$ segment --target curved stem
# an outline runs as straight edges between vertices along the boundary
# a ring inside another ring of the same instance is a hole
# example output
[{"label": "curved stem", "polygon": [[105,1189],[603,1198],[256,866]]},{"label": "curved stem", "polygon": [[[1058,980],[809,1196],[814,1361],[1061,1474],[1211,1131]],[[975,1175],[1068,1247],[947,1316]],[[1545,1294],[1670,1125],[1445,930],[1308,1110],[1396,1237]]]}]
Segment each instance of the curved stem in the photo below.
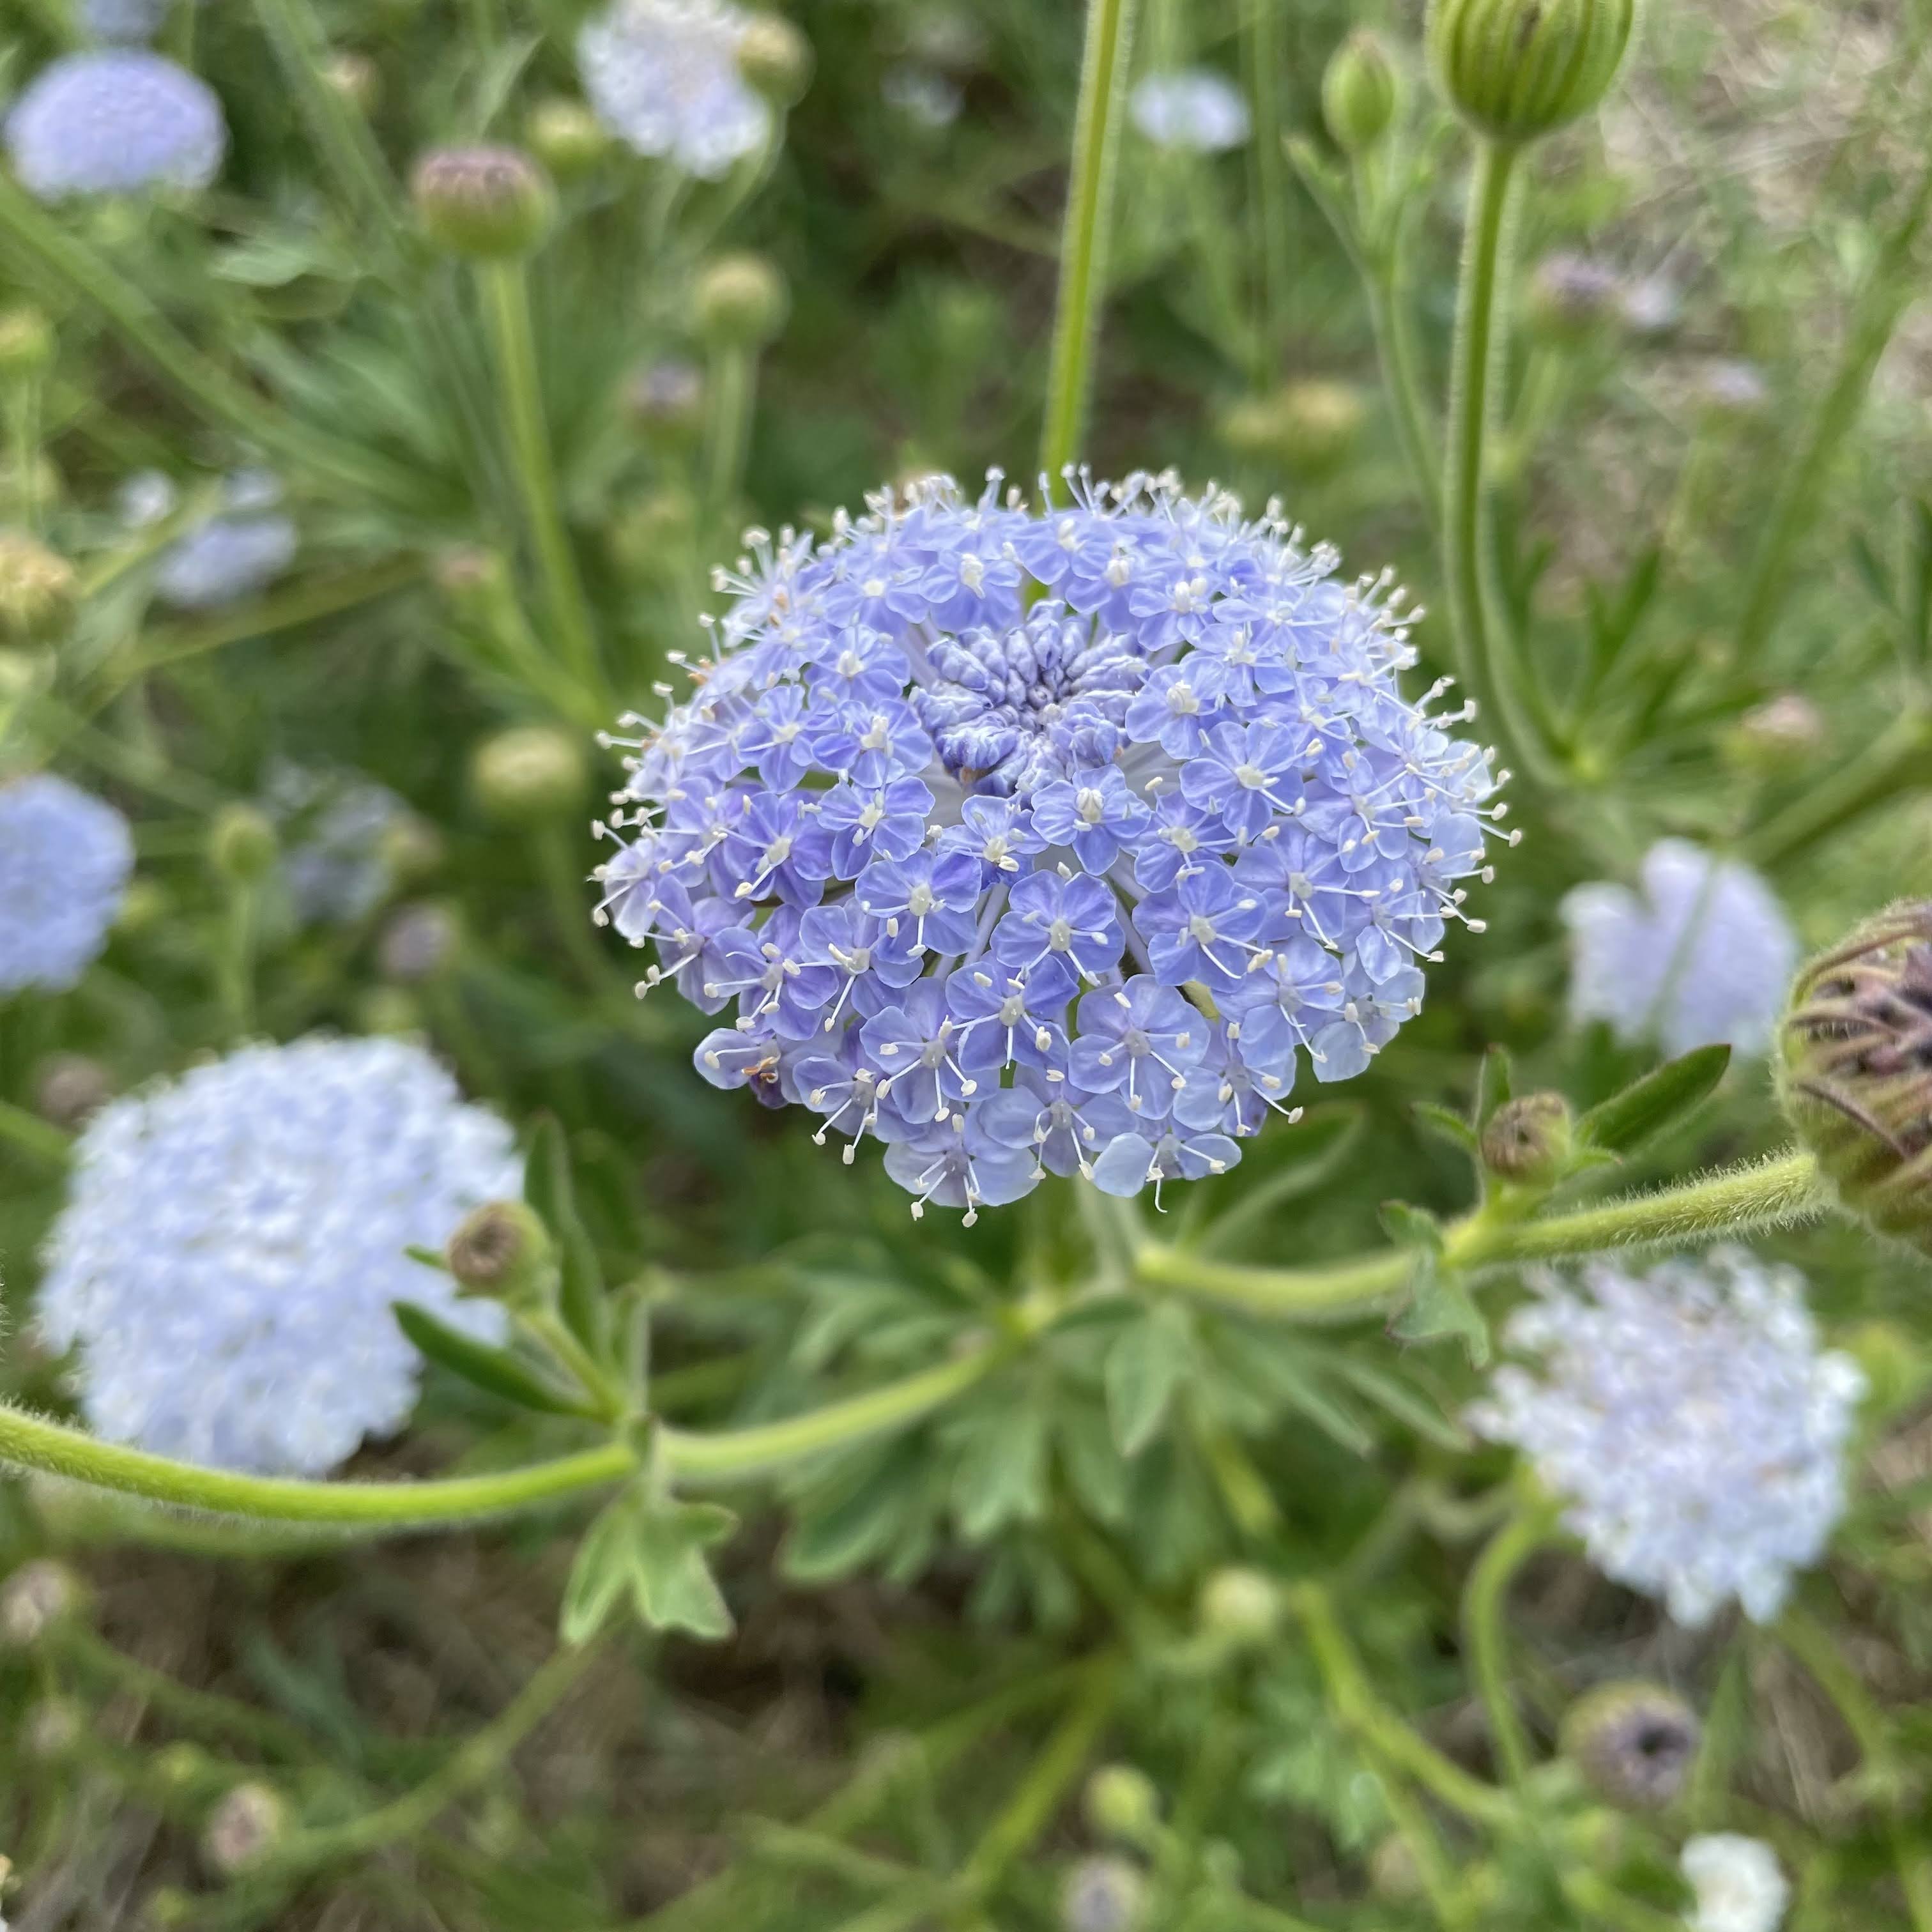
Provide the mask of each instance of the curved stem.
[{"label": "curved stem", "polygon": [[1498,296],[1505,274],[1513,226],[1518,148],[1478,138],[1460,279],[1454,342],[1443,499],[1442,567],[1453,628],[1458,674],[1468,693],[1492,708],[1497,737],[1506,754],[1534,776],[1550,770],[1526,679],[1506,634],[1495,589],[1486,460],[1504,366],[1507,320]]},{"label": "curved stem", "polygon": [[1119,131],[1132,40],[1136,0],[1089,0],[1082,76],[1060,254],[1060,268],[1040,466],[1051,489],[1078,446],[1090,386],[1092,348],[1106,275],[1106,248],[1111,226]]},{"label": "curved stem", "polygon": [[548,429],[543,412],[538,365],[532,326],[526,266],[520,260],[479,262],[476,272],[487,317],[518,486],[551,617],[559,632],[562,656],[574,675],[592,689],[599,688],[602,680],[589,613],[560,507]]},{"label": "curved stem", "polygon": [[[1452,1225],[1445,1233],[1445,1256],[1450,1266],[1474,1269],[1584,1256],[1615,1248],[1706,1241],[1763,1227],[1785,1225],[1820,1212],[1826,1204],[1814,1163],[1808,1154],[1791,1153],[1763,1162],[1726,1169],[1691,1183],[1538,1220],[1500,1222],[1478,1210]],[[1238,1306],[1254,1313],[1292,1319],[1343,1321],[1372,1311],[1403,1290],[1412,1262],[1406,1251],[1392,1249],[1308,1270],[1282,1270],[1211,1261],[1178,1248],[1150,1243],[1139,1251],[1136,1271],[1142,1281]]]},{"label": "curved stem", "polygon": [[1540,1501],[1520,1508],[1486,1546],[1468,1577],[1462,1609],[1464,1641],[1498,1762],[1511,1789],[1521,1793],[1531,1768],[1528,1741],[1508,1685],[1502,1616],[1510,1586],[1524,1563],[1546,1539],[1555,1521],[1555,1506]]},{"label": "curved stem", "polygon": [[[194,1466],[94,1438],[79,1429],[0,1406],[0,1462],[47,1471],[94,1486],[215,1514],[290,1522],[342,1524],[370,1530],[401,1530],[494,1516],[557,1501],[624,1479],[638,1467],[638,1454],[628,1442],[614,1442],[567,1456],[494,1474],[404,1483],[356,1483],[253,1476]],[[700,1481],[724,1481],[769,1473],[808,1456],[911,1424],[946,1403],[1011,1357],[1013,1344],[988,1348],[843,1401],[780,1421],[706,1436],[664,1429],[659,1438],[672,1474]]]}]

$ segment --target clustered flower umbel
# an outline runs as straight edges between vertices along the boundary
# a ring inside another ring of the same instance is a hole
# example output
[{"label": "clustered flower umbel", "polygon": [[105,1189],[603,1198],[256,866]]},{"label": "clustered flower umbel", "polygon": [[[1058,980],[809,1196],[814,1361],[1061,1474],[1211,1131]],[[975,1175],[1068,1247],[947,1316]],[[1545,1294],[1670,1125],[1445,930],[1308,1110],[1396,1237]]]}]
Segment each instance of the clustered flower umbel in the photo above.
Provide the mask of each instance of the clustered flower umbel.
[{"label": "clustered flower umbel", "polygon": [[98,1434],[205,1465],[266,1473],[323,1474],[349,1455],[364,1436],[392,1432],[412,1408],[420,1360],[392,1318],[392,1304],[406,1299],[482,1338],[501,1335],[503,1312],[494,1303],[458,1301],[450,1277],[409,1258],[409,1246],[440,1247],[469,1210],[520,1186],[509,1129],[493,1114],[463,1102],[450,1076],[419,1047],[392,1039],[315,1040],[249,1048],[102,1109],[79,1138],[69,1198],[50,1237],[38,1319],[51,1347],[80,1348],[76,1370],[82,1411]]},{"label": "clustered flower umbel", "polygon": [[136,192],[158,186],[194,190],[208,185],[219,170],[227,145],[225,123],[218,98],[197,76],[145,48],[115,46],[64,55],[44,68],[20,94],[4,122],[5,146],[22,186],[41,200]]},{"label": "clustered flower umbel", "polygon": [[586,94],[600,122],[639,154],[668,160],[700,178],[715,178],[766,142],[772,125],[772,109],[740,73],[737,56],[749,16],[722,0],[616,0],[583,26],[578,43],[578,67]]},{"label": "clustered flower umbel", "polygon": [[668,979],[706,1012],[735,1012],[697,1051],[705,1078],[818,1112],[826,1132],[886,1142],[886,1171],[918,1199],[976,1211],[1025,1195],[1047,1172],[1084,1174],[1112,1193],[1223,1171],[1292,1089],[1298,1052],[1325,1082],[1352,1076],[1420,1005],[1422,971],[1465,896],[1456,880],[1480,872],[1493,778],[1484,750],[1450,735],[1466,710],[1432,718],[1397,688],[1414,655],[1387,580],[1339,581],[1331,550],[1305,550],[1274,512],[1250,522],[1226,494],[1188,499],[1172,478],[1135,476],[1115,487],[1074,476],[1070,507],[1034,511],[994,472],[976,503],[937,476],[837,522],[830,540],[751,532],[707,659],[685,668],[695,692],[658,722],[630,717],[628,779],[608,828],[623,848],[603,867],[601,919],[658,956],[639,991]]},{"label": "clustered flower umbel", "polygon": [[1159,148],[1208,154],[1232,149],[1244,145],[1250,137],[1252,124],[1247,106],[1238,88],[1222,75],[1210,69],[1197,68],[1148,74],[1136,85],[1129,97],[1129,116],[1138,132]]},{"label": "clustered flower umbel", "polygon": [[28,987],[59,992],[73,986],[102,950],[121,904],[133,865],[134,847],[128,824],[116,809],[55,775],[39,772],[0,784],[0,997]]},{"label": "clustered flower umbel", "polygon": [[1500,1368],[1469,1420],[1480,1434],[1523,1452],[1602,1571],[1633,1589],[1664,1599],[1678,1624],[1697,1628],[1733,1597],[1754,1620],[1769,1621],[1782,1608],[1792,1574],[1820,1556],[1845,1502],[1842,1462],[1864,1381],[1850,1357],[1820,1351],[1798,1275],[1732,1246],[1699,1259],[1671,1259],[1640,1275],[1601,1262],[1585,1269],[1580,1293],[1545,1278],[1537,1298],[1512,1315],[1504,1333],[1508,1348],[1541,1358],[1540,1376],[1513,1364]]},{"label": "clustered flower umbel", "polygon": [[1767,1049],[1798,956],[1798,942],[1774,892],[1756,872],[1735,860],[1720,860],[1687,841],[1668,838],[1652,844],[1642,860],[1639,889],[1603,881],[1574,889],[1560,909],[1570,934],[1572,970],[1570,1002],[1574,1018],[1605,1020],[1619,1040],[1654,1041],[1674,1055],[1706,1045],[1729,1042],[1740,1054],[1761,1054]]}]

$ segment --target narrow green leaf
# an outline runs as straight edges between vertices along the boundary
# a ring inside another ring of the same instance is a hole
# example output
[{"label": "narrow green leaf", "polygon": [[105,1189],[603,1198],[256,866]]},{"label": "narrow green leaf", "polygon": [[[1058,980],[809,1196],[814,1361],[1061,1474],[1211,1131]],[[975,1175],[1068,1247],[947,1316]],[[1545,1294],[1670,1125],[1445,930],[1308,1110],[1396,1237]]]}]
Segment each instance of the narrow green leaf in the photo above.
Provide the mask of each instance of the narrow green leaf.
[{"label": "narrow green leaf", "polygon": [[898,1540],[911,1507],[918,1501],[920,1450],[898,1440],[862,1450],[821,1503],[815,1492],[812,1506],[800,1513],[784,1547],[783,1564],[787,1574],[800,1582],[821,1585],[879,1562]]},{"label": "narrow green leaf", "polygon": [[1462,1341],[1472,1366],[1480,1368],[1486,1364],[1491,1352],[1488,1325],[1457,1272],[1442,1267],[1432,1253],[1419,1250],[1411,1280],[1409,1300],[1390,1325],[1390,1334],[1403,1341],[1424,1342],[1453,1334]]},{"label": "narrow green leaf", "polygon": [[1496,1110],[1513,1096],[1513,1061],[1507,1048],[1493,1044],[1486,1049],[1480,1064],[1474,1111],[1474,1124],[1478,1133]]},{"label": "narrow green leaf", "polygon": [[1344,1354],[1334,1358],[1333,1370],[1403,1426],[1437,1446],[1455,1453],[1466,1453],[1472,1445],[1469,1435],[1405,1378],[1353,1356]]},{"label": "narrow green leaf", "polygon": [[1419,1101],[1413,1103],[1412,1110],[1420,1126],[1463,1152],[1474,1154],[1478,1150],[1478,1136],[1466,1120],[1448,1108],[1431,1102]]},{"label": "narrow green leaf", "polygon": [[1348,1452],[1364,1457],[1373,1452],[1374,1437],[1358,1416],[1333,1393],[1324,1388],[1306,1361],[1295,1360],[1283,1351],[1271,1352],[1263,1372],[1285,1404],[1305,1418]]},{"label": "narrow green leaf", "polygon": [[556,1245],[559,1266],[558,1312],[574,1336],[600,1360],[604,1359],[608,1324],[602,1275],[594,1246],[578,1214],[566,1140],[561,1126],[554,1117],[544,1116],[536,1123],[525,1166],[525,1199],[543,1220]]},{"label": "narrow green leaf", "polygon": [[1577,1124],[1577,1140],[1586,1145],[1620,1154],[1638,1147],[1689,1114],[1716,1088],[1728,1066],[1732,1050],[1727,1044],[1699,1048],[1653,1070],[1584,1115]]},{"label": "narrow green leaf", "polygon": [[545,1413],[589,1418],[595,1414],[509,1352],[474,1340],[418,1304],[399,1301],[391,1304],[396,1319],[406,1338],[422,1354],[478,1388],[518,1406]]},{"label": "narrow green leaf", "polygon": [[579,1544],[563,1595],[560,1622],[562,1641],[574,1647],[586,1642],[602,1628],[629,1582],[632,1568],[631,1545],[635,1518],[634,1498],[628,1489],[611,1500],[592,1522]]},{"label": "narrow green leaf", "polygon": [[1103,1373],[1108,1414],[1116,1444],[1123,1456],[1138,1455],[1159,1430],[1174,1392],[1190,1369],[1193,1346],[1192,1321],[1186,1310],[1175,1302],[1162,1301],[1123,1330],[1107,1352]]},{"label": "narrow green leaf", "polygon": [[1394,1243],[1434,1256],[1443,1250],[1443,1232],[1436,1218],[1426,1210],[1396,1199],[1384,1202],[1378,1213],[1383,1227]]}]

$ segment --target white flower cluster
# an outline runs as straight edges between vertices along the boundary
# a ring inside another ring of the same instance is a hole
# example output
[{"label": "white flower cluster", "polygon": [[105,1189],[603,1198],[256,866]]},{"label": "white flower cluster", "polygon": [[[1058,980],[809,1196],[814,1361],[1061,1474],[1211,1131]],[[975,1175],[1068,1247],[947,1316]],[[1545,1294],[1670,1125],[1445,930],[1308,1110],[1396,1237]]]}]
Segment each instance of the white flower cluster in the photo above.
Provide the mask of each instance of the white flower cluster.
[{"label": "white flower cluster", "polygon": [[1742,1054],[1758,1054],[1767,1049],[1798,956],[1798,942],[1774,895],[1758,874],[1736,861],[1720,860],[1685,840],[1664,839],[1652,845],[1642,861],[1640,890],[1608,882],[1584,885],[1568,894],[1561,909],[1571,941],[1570,1010],[1577,1021],[1605,1020],[1621,1041],[1654,1041],[1673,1056],[1706,1045],[1727,1042]]},{"label": "white flower cluster", "polygon": [[1526,1454],[1543,1485],[1568,1505],[1564,1520],[1606,1576],[1664,1600],[1679,1624],[1700,1626],[1733,1596],[1760,1622],[1778,1613],[1794,1572],[1817,1561],[1844,1506],[1842,1460],[1864,1384],[1859,1368],[1845,1354],[1820,1352],[1799,1275],[1736,1248],[1719,1248],[1702,1259],[1671,1259],[1640,1275],[1601,1262],[1586,1268],[1580,1293],[1548,1279],[1503,1331],[1508,1347],[1540,1358],[1540,1376],[1515,1364],[1502,1366],[1468,1419],[1479,1432]]},{"label": "white flower cluster", "polygon": [[737,57],[748,16],[722,0],[617,0],[583,27],[577,46],[584,90],[600,121],[644,156],[668,159],[691,176],[714,179],[764,144],[772,130],[772,110],[740,74]]},{"label": "white flower cluster", "polygon": [[1138,131],[1158,148],[1190,152],[1214,153],[1238,148],[1247,142],[1252,128],[1248,107],[1239,90],[1222,75],[1208,68],[1149,74],[1133,88],[1129,100],[1129,115]]},{"label": "white flower cluster", "polygon": [[500,1335],[503,1312],[494,1304],[458,1301],[450,1277],[408,1258],[408,1246],[440,1246],[470,1208],[520,1189],[509,1129],[493,1114],[464,1102],[448,1075],[420,1048],[395,1040],[316,1040],[250,1048],[102,1109],[79,1140],[69,1199],[50,1238],[38,1319],[53,1348],[80,1348],[77,1377],[84,1414],[100,1436],[204,1465],[263,1472],[325,1473],[370,1436],[396,1430],[413,1407],[419,1359],[394,1321],[392,1304],[410,1300],[479,1336]]},{"label": "white flower cluster", "polygon": [[1762,1841],[1737,1834],[1722,1833],[1696,1836],[1685,1842],[1680,1855],[1680,1868],[1696,1895],[1696,1906],[1688,1922],[1690,1932],[1778,1932],[1789,1902],[1791,1890],[1771,1846]]},{"label": "white flower cluster", "polygon": [[[262,591],[286,569],[297,553],[298,536],[294,523],[280,511],[281,488],[273,476],[262,470],[241,471],[226,480],[222,510],[185,534],[166,551],[156,572],[155,590],[162,601],[179,610],[199,610],[219,608]],[[151,500],[160,500],[150,485]]]},{"label": "white flower cluster", "polygon": [[0,784],[0,996],[28,987],[58,992],[72,986],[101,950],[124,892],[134,854],[128,824],[115,808],[52,774],[37,773]]}]

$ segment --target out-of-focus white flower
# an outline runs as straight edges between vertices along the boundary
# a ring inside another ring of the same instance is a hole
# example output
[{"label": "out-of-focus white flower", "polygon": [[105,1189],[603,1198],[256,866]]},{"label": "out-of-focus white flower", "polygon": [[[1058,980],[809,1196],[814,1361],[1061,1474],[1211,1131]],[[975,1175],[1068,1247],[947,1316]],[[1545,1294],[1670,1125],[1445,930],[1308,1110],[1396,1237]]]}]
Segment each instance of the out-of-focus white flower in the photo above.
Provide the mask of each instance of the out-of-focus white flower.
[{"label": "out-of-focus white flower", "polygon": [[395,883],[395,869],[388,848],[390,836],[409,817],[406,802],[387,788],[358,775],[317,772],[286,762],[273,767],[265,788],[264,805],[281,830],[284,848],[283,872],[298,918],[304,923],[352,924],[364,917],[381,902]]},{"label": "out-of-focus white flower", "polygon": [[394,1040],[317,1040],[250,1048],[102,1109],[78,1140],[69,1200],[50,1237],[38,1316],[51,1346],[80,1348],[77,1374],[83,1413],[101,1436],[206,1465],[253,1471],[324,1473],[368,1436],[393,1432],[413,1407],[419,1360],[392,1318],[392,1304],[411,1300],[475,1335],[498,1336],[505,1318],[496,1304],[458,1301],[450,1277],[410,1259],[408,1246],[440,1247],[469,1210],[519,1186],[510,1130],[494,1114],[464,1103],[450,1076],[421,1048]]},{"label": "out-of-focus white flower", "polygon": [[126,821],[116,809],[56,776],[39,772],[0,784],[0,995],[31,986],[58,992],[72,986],[101,950],[122,901],[134,860],[133,842]]},{"label": "out-of-focus white flower", "polygon": [[1673,1056],[1708,1044],[1727,1042],[1742,1054],[1766,1051],[1799,953],[1797,940],[1775,896],[1759,874],[1736,861],[1721,860],[1686,841],[1666,838],[1652,846],[1642,862],[1639,890],[1606,882],[1584,885],[1567,895],[1561,910],[1571,938],[1570,1012],[1578,1021],[1604,1019],[1622,1041],[1654,1040]]},{"label": "out-of-focus white flower", "polygon": [[1791,1890],[1772,1848],[1764,1842],[1742,1834],[1726,1833],[1696,1836],[1684,1843],[1680,1856],[1680,1868],[1697,1900],[1688,1923],[1691,1932],[1775,1932],[1783,1921]]},{"label": "out-of-focus white flower", "polygon": [[4,142],[22,184],[42,201],[69,196],[132,193],[153,187],[199,189],[214,178],[226,150],[226,134],[220,105],[214,94],[195,75],[146,49],[112,47],[63,56],[41,70],[22,92],[4,122]]},{"label": "out-of-focus white flower", "polygon": [[1222,75],[1207,68],[1148,74],[1132,88],[1129,102],[1130,116],[1138,131],[1159,147],[1206,153],[1238,148],[1247,140],[1252,128],[1249,110],[1239,90]]},{"label": "out-of-focus white flower", "polygon": [[280,485],[268,472],[251,470],[236,473],[225,485],[224,510],[181,538],[162,557],[154,578],[158,596],[178,610],[217,608],[262,591],[286,569],[296,555],[298,539],[293,522],[276,508],[280,500]]},{"label": "out-of-focus white flower", "polygon": [[963,107],[964,96],[955,82],[934,69],[907,63],[889,68],[880,80],[880,92],[886,104],[921,125],[935,129],[946,128],[956,121]]},{"label": "out-of-focus white flower", "polygon": [[597,115],[609,129],[641,154],[669,159],[691,175],[713,179],[764,144],[772,130],[772,110],[740,72],[738,54],[748,16],[721,0],[618,0],[584,26],[577,46],[584,91]]},{"label": "out-of-focus white flower", "polygon": [[1468,1418],[1478,1432],[1525,1454],[1544,1487],[1566,1504],[1564,1520],[1606,1576],[1664,1600],[1679,1624],[1700,1626],[1732,1596],[1760,1622],[1778,1613],[1794,1573],[1820,1558],[1844,1504],[1842,1461],[1864,1383],[1849,1356],[1820,1352],[1798,1274],[1735,1248],[1719,1248],[1700,1260],[1672,1259],[1639,1275],[1601,1262],[1585,1269],[1581,1292],[1545,1279],[1538,1298],[1513,1314],[1503,1333],[1509,1348],[1540,1358],[1539,1373],[1505,1364]]},{"label": "out-of-focus white flower", "polygon": [[172,514],[179,497],[174,481],[159,470],[146,470],[134,473],[125,479],[116,495],[116,510],[123,526],[131,531],[148,528]]}]

